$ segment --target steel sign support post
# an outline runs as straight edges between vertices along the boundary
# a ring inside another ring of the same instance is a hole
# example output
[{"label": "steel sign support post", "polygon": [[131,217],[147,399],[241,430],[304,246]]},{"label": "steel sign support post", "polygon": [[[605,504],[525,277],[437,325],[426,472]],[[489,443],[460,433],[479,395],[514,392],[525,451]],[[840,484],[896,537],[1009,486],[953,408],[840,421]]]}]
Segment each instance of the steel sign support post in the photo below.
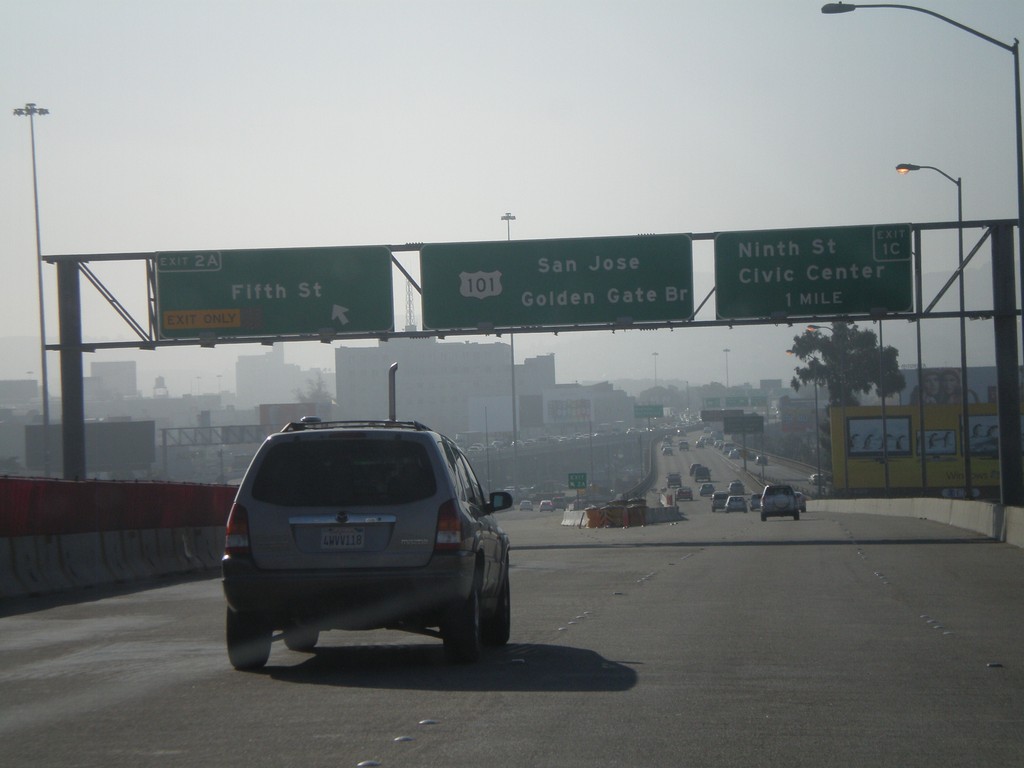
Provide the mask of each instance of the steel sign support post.
[{"label": "steel sign support post", "polygon": [[84,480],[86,475],[85,424],[82,333],[79,269],[77,264],[64,262],[57,265],[59,315],[61,348],[60,355],[62,402],[62,427],[63,479],[68,480]]},{"label": "steel sign support post", "polygon": [[1024,501],[1024,482],[1021,471],[1022,453],[1021,449],[1019,375],[1017,365],[1017,334],[1018,324],[1016,307],[1012,225],[1001,225],[993,228],[992,237],[993,287],[993,329],[997,375],[997,407],[999,442],[1000,502],[1005,506],[1020,506]]}]

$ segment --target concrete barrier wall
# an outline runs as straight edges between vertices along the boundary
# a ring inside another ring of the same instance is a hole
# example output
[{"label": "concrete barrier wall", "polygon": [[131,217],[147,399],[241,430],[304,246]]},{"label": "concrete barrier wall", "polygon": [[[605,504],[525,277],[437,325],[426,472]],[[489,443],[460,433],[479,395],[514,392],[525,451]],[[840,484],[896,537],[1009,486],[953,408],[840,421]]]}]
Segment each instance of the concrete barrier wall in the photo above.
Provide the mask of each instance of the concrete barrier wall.
[{"label": "concrete barrier wall", "polygon": [[821,511],[886,515],[921,518],[977,533],[1024,548],[1024,508],[1003,506],[995,503],[923,498],[906,499],[815,500],[807,502],[809,511]]},{"label": "concrete barrier wall", "polygon": [[[808,500],[808,510],[844,513],[854,513],[910,517],[928,520],[974,532],[1020,547],[1024,547],[1024,507],[1003,507],[996,503],[924,498],[901,498],[897,499],[824,500]],[[645,525],[682,520],[678,507],[646,507]],[[588,518],[585,510],[572,511],[566,510],[560,525],[568,527],[588,527]]]},{"label": "concrete barrier wall", "polygon": [[[0,599],[42,594],[85,587],[134,582],[161,576],[204,572],[218,568],[223,548],[226,519],[236,488],[228,486],[201,486],[158,483],[118,483],[55,481],[0,478]],[[808,510],[917,517],[968,530],[1024,548],[1024,509],[989,503],[934,499],[864,499],[860,500],[809,500]],[[628,525],[647,525],[682,520],[678,506],[633,508],[628,515]],[[585,527],[594,522],[584,509],[563,513],[562,526]],[[627,519],[620,510],[600,519],[603,524],[623,525]]]},{"label": "concrete barrier wall", "polygon": [[230,486],[207,486],[161,483],[129,483],[0,478],[0,599],[121,583],[130,583],[155,577],[207,571],[219,567],[224,539],[224,526],[236,489]]},{"label": "concrete barrier wall", "polygon": [[1016,507],[1005,507],[1004,513],[1003,540],[1018,547],[1024,547],[1024,508]]}]

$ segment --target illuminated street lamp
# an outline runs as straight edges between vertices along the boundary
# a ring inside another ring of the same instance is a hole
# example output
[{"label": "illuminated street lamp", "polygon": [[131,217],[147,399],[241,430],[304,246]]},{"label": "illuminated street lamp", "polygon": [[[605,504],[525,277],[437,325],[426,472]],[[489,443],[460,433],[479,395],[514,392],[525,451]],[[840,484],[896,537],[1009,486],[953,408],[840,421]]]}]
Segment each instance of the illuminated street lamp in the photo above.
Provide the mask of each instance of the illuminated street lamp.
[{"label": "illuminated street lamp", "polygon": [[[897,8],[901,10],[911,10],[930,15],[958,29],[969,33],[1010,53],[1014,58],[1014,103],[1016,110],[1017,140],[1017,246],[1022,272],[1024,272],[1024,247],[1021,243],[1021,234],[1024,230],[1024,128],[1021,124],[1021,88],[1020,41],[1015,39],[1012,45],[993,38],[932,10],[912,5],[904,5],[893,3],[874,3],[857,5],[853,3],[826,3],[821,6],[821,13],[846,13],[859,8]],[[1024,285],[1021,285],[1021,303],[1024,307]]]},{"label": "illuminated street lamp", "polygon": [[[847,4],[840,2],[824,4],[821,9],[822,14],[841,14],[859,9],[886,8],[915,11],[938,19],[1011,53],[1013,60],[1016,140],[1015,146],[1017,173],[1017,204],[1018,208],[1017,235],[1019,270],[1024,278],[1024,246],[1021,241],[1024,234],[1024,129],[1022,125],[1021,80],[1019,54],[1019,40],[1015,39],[1012,45],[1003,42],[933,11],[919,7],[901,4]],[[1020,306],[1024,309],[1024,279],[1021,282]]]},{"label": "illuminated street lamp", "polygon": [[[963,215],[962,196],[962,181],[960,177],[955,178],[937,167],[904,163],[896,166],[897,172],[902,175],[922,169],[932,170],[938,173],[957,186],[958,255],[960,350],[961,380],[961,407],[962,443],[964,462],[964,486],[966,499],[973,499],[970,443],[969,412],[967,369],[964,269]],[[923,450],[927,450],[922,426],[921,437]],[[919,381],[919,389],[923,382]]]},{"label": "illuminated street lamp", "polygon": [[49,427],[49,399],[47,365],[44,300],[39,210],[35,141],[34,134],[34,116],[50,114],[48,109],[39,107],[34,103],[27,103],[23,108],[15,108],[12,113],[16,116],[28,116],[30,124],[36,244],[36,256],[40,342],[41,377],[43,432],[42,443],[44,475],[48,476],[50,472]]}]

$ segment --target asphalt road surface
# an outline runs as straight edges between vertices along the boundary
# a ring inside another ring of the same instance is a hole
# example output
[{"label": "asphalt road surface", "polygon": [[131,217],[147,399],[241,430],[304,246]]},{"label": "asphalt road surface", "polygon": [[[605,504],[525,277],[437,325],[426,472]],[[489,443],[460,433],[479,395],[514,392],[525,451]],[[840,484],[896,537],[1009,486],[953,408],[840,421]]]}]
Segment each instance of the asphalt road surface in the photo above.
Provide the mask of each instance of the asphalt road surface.
[{"label": "asphalt road surface", "polygon": [[710,512],[706,503],[694,501],[682,522],[639,528],[590,530],[561,527],[561,515],[511,512],[501,518],[512,539],[513,640],[471,666],[447,665],[438,640],[393,632],[325,633],[314,653],[291,652],[277,642],[266,669],[252,674],[231,670],[223,645],[224,602],[217,579],[159,583],[131,593],[83,593],[78,601],[32,599],[0,604],[0,766],[152,766],[451,767],[466,766],[807,766],[811,767],[1020,766],[1024,761],[1024,559],[1022,550],[926,521],[810,512],[799,521]]}]

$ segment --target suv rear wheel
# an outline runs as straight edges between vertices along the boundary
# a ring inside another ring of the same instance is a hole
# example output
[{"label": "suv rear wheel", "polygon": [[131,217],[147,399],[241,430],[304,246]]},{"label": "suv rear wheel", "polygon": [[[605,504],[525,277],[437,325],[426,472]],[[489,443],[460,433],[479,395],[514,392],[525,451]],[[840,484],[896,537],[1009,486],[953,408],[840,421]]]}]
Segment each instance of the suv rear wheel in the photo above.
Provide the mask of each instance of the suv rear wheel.
[{"label": "suv rear wheel", "polygon": [[228,608],[226,618],[226,643],[230,662],[234,668],[241,670],[250,670],[262,668],[267,662],[270,654],[272,638],[272,628],[259,616],[254,614],[240,613]]},{"label": "suv rear wheel", "polygon": [[506,575],[499,595],[497,607],[494,616],[484,620],[481,629],[482,643],[489,646],[499,646],[504,645],[509,641],[511,622],[510,599],[510,587],[506,567]]},{"label": "suv rear wheel", "polygon": [[445,654],[450,661],[469,663],[479,660],[481,651],[480,604],[478,588],[475,584],[469,596],[464,600],[451,605],[446,613],[441,629]]}]

